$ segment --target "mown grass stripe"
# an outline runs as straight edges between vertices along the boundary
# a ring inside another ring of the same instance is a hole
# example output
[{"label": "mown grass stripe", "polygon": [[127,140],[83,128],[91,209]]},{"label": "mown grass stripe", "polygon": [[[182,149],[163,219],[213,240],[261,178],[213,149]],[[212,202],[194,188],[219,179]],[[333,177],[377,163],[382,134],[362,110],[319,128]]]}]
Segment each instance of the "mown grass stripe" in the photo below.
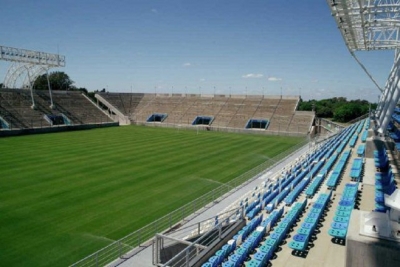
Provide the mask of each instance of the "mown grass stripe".
[{"label": "mown grass stripe", "polygon": [[66,266],[141,227],[228,181],[303,140],[302,138],[291,138],[275,136],[245,135],[215,132],[202,132],[134,126],[128,126],[76,132],[2,138],[0,145],[0,169],[2,174],[0,178],[0,237],[0,262],[6,266]]}]

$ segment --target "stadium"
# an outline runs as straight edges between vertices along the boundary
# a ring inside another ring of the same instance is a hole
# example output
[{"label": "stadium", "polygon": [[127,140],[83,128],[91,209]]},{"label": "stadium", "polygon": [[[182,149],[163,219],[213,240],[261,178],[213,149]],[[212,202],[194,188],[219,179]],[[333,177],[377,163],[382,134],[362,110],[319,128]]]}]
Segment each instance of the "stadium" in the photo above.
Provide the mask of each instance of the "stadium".
[{"label": "stadium", "polygon": [[[95,92],[93,96],[75,90],[51,90],[49,69],[64,67],[66,59],[63,55],[4,46],[0,46],[0,60],[11,64],[0,89],[1,187],[0,202],[0,262],[6,266],[199,266],[203,267],[322,266],[400,266],[400,226],[399,160],[398,153],[400,149],[399,64],[398,18],[400,5],[397,1],[350,1],[328,0],[327,4],[350,53],[380,90],[380,99],[376,110],[372,110],[346,125],[317,117],[315,111],[299,111],[300,95],[231,94],[203,93]],[[358,59],[355,51],[396,50],[394,63],[385,86],[381,89],[368,70]],[[47,90],[36,90],[33,85],[40,76],[47,77]]]}]

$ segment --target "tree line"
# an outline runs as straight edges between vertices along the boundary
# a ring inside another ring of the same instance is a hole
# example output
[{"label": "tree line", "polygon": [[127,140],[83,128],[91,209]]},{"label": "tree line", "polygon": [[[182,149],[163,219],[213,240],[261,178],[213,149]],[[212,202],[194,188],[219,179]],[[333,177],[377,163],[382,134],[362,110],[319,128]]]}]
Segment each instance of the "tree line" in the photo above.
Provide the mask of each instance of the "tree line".
[{"label": "tree line", "polygon": [[[88,90],[87,89],[83,87],[79,87],[79,88],[74,85],[74,81],[69,77],[69,75],[64,72],[60,71],[57,71],[49,73],[49,79],[51,90],[80,91],[86,94],[88,94]],[[43,75],[38,76],[34,83],[33,88],[36,90],[48,90],[48,85],[47,74],[43,74]]]},{"label": "tree line", "polygon": [[314,109],[317,117],[326,118],[332,119],[333,121],[340,122],[348,122],[361,116],[369,112],[369,109],[376,109],[377,105],[376,103],[371,103],[365,100],[360,100],[360,99],[348,101],[345,97],[334,97],[334,98],[318,100],[312,99],[313,100],[304,101],[301,99],[297,110],[304,111],[312,111],[314,107]]}]

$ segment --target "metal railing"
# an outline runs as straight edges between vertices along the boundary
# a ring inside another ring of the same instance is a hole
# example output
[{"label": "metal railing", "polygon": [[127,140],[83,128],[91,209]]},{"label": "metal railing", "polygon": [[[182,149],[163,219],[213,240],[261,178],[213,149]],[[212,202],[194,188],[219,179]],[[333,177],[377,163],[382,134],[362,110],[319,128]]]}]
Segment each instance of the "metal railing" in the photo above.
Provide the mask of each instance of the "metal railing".
[{"label": "metal railing", "polygon": [[[188,244],[189,246],[178,252],[166,262],[162,264],[162,266],[177,267],[189,266],[190,261],[196,257],[205,249],[211,245],[216,241],[221,239],[223,234],[230,230],[228,226],[232,225],[236,222],[244,220],[244,207],[238,207],[238,208],[225,212],[222,216],[221,220],[217,222],[212,218],[187,227],[184,231],[193,227],[198,229],[194,231],[198,237],[191,245],[186,239],[182,240],[172,237],[169,235],[161,235],[157,234],[155,238],[155,254],[153,260],[153,265],[160,265],[161,263],[161,249],[172,245],[181,242]],[[201,224],[206,225],[210,223],[212,224],[212,228],[207,228],[207,231],[201,231]]]},{"label": "metal railing", "polygon": [[213,205],[219,198],[223,198],[229,192],[230,194],[238,190],[272,168],[282,160],[291,155],[308,143],[308,139],[273,157],[250,170],[240,175],[227,183],[223,184],[211,191],[168,214],[137,230],[73,264],[71,266],[75,267],[102,266],[108,265],[113,262],[119,259],[123,259],[134,254],[134,248],[151,245],[151,239],[158,233],[167,232],[176,226],[182,225],[198,215],[201,211],[209,205]]}]

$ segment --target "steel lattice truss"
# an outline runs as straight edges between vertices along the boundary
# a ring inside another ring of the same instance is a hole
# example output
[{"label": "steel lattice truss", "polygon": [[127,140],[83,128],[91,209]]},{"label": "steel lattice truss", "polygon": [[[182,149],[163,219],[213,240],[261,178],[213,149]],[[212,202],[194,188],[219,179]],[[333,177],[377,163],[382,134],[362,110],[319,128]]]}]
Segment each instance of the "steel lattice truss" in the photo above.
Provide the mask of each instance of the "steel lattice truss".
[{"label": "steel lattice truss", "polygon": [[47,73],[50,68],[57,67],[65,67],[65,56],[43,52],[29,50],[4,46],[0,46],[0,60],[10,61],[12,63],[8,70],[4,79],[3,86],[7,88],[30,88],[38,76]]},{"label": "steel lattice truss", "polygon": [[400,0],[327,0],[329,6],[346,44],[350,51],[367,50],[395,49],[400,47],[400,35],[399,31],[400,23]]},{"label": "steel lattice truss", "polygon": [[15,62],[26,63],[36,65],[44,65],[50,67],[65,67],[65,56],[43,52],[34,51],[30,50],[16,48],[10,47],[0,46],[0,60],[3,60]]}]

